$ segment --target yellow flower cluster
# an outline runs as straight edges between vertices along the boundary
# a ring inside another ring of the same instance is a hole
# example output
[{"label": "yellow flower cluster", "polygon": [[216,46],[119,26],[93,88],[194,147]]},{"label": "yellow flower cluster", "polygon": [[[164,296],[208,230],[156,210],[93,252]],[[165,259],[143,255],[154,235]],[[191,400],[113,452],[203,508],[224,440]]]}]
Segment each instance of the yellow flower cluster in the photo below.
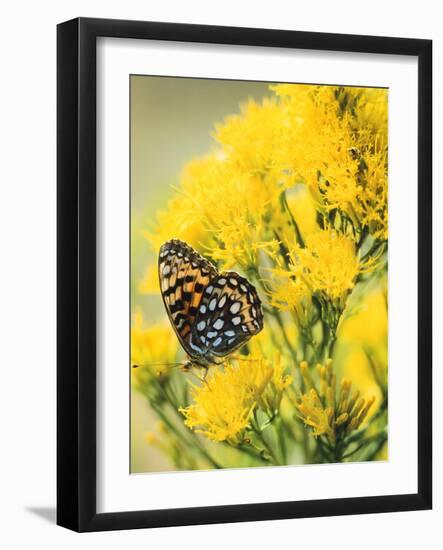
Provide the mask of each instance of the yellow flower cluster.
[{"label": "yellow flower cluster", "polygon": [[355,280],[360,270],[359,260],[356,254],[354,241],[333,231],[320,230],[308,236],[305,248],[299,248],[292,255],[294,265],[299,264],[300,278],[314,291],[322,292],[332,300],[342,298],[354,286]]},{"label": "yellow flower cluster", "polygon": [[156,249],[169,237],[181,238],[192,244],[198,244],[197,249],[210,243],[208,254],[215,260],[221,261],[227,269],[236,264],[244,266],[257,265],[257,256],[261,249],[276,250],[277,244],[274,239],[262,237],[266,231],[266,212],[277,199],[275,190],[264,184],[259,175],[239,171],[231,162],[216,155],[211,155],[190,163],[183,172],[180,189],[180,195],[171,202],[168,210],[159,216],[158,230],[147,236]]},{"label": "yellow flower cluster", "polygon": [[280,195],[302,181],[309,187],[317,205],[325,214],[337,208],[343,213],[343,223],[348,221],[354,223],[354,232],[367,228],[375,238],[386,239],[387,232],[387,92],[382,90],[303,85],[280,85],[273,87],[277,97],[258,103],[249,100],[238,115],[227,117],[223,124],[218,124],[214,135],[220,149],[200,159],[192,161],[185,167],[177,193],[171,200],[167,209],[158,215],[157,230],[146,235],[156,250],[169,237],[181,238],[194,245],[209,244],[212,257],[223,262],[226,267],[257,265],[257,255],[261,249],[276,250],[276,241],[286,240],[289,248],[294,246],[294,233],[288,231],[288,216],[281,207]]},{"label": "yellow flower cluster", "polygon": [[349,237],[331,229],[313,231],[307,235],[303,247],[296,245],[288,253],[288,261],[286,266],[272,269],[270,303],[281,311],[293,311],[296,316],[299,326],[306,326],[309,322],[309,315],[312,310],[312,295],[315,294],[322,299],[337,303],[340,309],[344,308],[348,294],[354,288],[357,278],[360,274],[372,271],[377,264],[374,258],[362,262],[357,254],[355,242]]},{"label": "yellow flower cluster", "polygon": [[214,368],[214,372],[199,386],[194,386],[192,392],[193,404],[181,410],[185,418],[185,425],[211,440],[218,441],[227,441],[234,445],[242,442],[245,429],[249,426],[252,414],[259,405],[269,410],[279,406],[283,390],[291,383],[292,378],[284,374],[279,359],[273,367],[266,360],[250,358],[244,359],[239,359],[237,364],[227,364],[222,371]]},{"label": "yellow flower cluster", "polygon": [[365,226],[376,239],[387,240],[387,89],[350,88],[326,86],[298,85],[278,85],[273,88],[282,101],[281,107],[284,112],[284,128],[277,162],[286,169],[293,182],[302,181],[308,185],[318,205],[326,211],[338,209],[361,231]]},{"label": "yellow flower cluster", "polygon": [[366,399],[362,398],[358,390],[351,393],[351,382],[346,379],[342,381],[337,395],[336,378],[332,368],[332,360],[328,359],[324,365],[317,365],[320,382],[319,390],[315,387],[307,362],[300,363],[300,370],[303,381],[304,389],[296,404],[300,417],[306,425],[312,428],[312,433],[316,437],[325,435],[331,444],[335,444],[338,434],[348,434],[360,428],[375,400],[373,396]]}]

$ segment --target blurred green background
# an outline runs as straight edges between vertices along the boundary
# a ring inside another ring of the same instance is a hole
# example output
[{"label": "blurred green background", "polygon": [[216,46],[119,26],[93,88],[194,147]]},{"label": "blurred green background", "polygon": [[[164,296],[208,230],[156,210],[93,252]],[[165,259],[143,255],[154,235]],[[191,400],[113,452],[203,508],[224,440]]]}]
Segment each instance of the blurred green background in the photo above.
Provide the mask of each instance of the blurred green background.
[{"label": "blurred green background", "polygon": [[[177,185],[182,168],[189,160],[209,152],[214,144],[211,134],[216,122],[222,122],[226,116],[238,112],[239,106],[250,98],[260,101],[263,97],[272,95],[268,90],[269,83],[132,75],[130,81],[131,107],[130,135],[131,141],[131,303],[132,313],[140,309],[146,321],[155,322],[166,316],[160,295],[148,295],[139,293],[139,285],[145,274],[147,265],[156,262],[155,255],[142,233],[153,228],[157,212],[165,207],[173,191],[172,186]],[[145,399],[132,390],[131,395],[131,473],[174,470],[159,451],[145,442],[143,434],[154,428],[155,420]]]}]

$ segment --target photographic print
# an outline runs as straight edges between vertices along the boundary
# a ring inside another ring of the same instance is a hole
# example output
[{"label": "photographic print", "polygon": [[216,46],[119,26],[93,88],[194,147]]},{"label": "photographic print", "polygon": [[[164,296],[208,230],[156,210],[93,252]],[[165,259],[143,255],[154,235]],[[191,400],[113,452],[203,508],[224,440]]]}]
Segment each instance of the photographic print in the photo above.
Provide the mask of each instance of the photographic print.
[{"label": "photographic print", "polygon": [[278,83],[130,75],[131,339],[130,360],[131,402],[130,451],[131,473],[139,473],[377,461],[388,460],[388,89],[307,83]]}]

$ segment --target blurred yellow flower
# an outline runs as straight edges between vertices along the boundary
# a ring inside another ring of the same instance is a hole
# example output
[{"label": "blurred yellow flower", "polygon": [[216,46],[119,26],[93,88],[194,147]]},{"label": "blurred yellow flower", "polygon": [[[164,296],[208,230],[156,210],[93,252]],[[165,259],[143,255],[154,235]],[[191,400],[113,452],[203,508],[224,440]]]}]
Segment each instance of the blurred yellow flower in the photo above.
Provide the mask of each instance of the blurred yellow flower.
[{"label": "blurred yellow flower", "polygon": [[133,317],[133,325],[131,329],[131,364],[137,368],[131,368],[133,383],[137,386],[141,387],[148,382],[154,376],[165,376],[168,372],[170,368],[170,364],[175,362],[178,349],[178,340],[169,323],[160,323],[154,324],[148,327],[144,327],[142,313],[136,313]]},{"label": "blurred yellow flower", "polygon": [[196,215],[189,215],[194,206],[193,202],[186,197],[179,195],[170,200],[166,209],[160,211],[157,215],[157,219],[155,229],[151,231],[145,231],[144,235],[156,253],[157,253],[163,243],[173,238],[177,238],[185,241],[196,248],[207,239],[207,235],[201,218]]},{"label": "blurred yellow flower", "polygon": [[139,292],[142,294],[151,294],[158,295],[160,292],[160,286],[159,282],[158,269],[157,265],[149,265],[145,272],[144,278],[140,281],[139,286]]},{"label": "blurred yellow flower", "polygon": [[346,376],[352,376],[361,389],[376,395],[376,409],[387,392],[388,376],[388,317],[387,313],[386,280],[386,276],[381,284],[371,291],[366,293],[358,301],[358,305],[351,309],[342,324],[340,331],[340,352],[342,356],[342,373]]}]

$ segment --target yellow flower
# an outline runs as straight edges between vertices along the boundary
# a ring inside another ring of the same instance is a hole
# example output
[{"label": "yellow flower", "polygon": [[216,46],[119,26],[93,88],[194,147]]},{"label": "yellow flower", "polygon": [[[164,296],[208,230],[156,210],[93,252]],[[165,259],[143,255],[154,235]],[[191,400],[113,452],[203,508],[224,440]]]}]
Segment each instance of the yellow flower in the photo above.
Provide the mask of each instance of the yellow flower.
[{"label": "yellow flower", "polygon": [[285,389],[292,384],[294,377],[286,372],[283,366],[280,353],[274,355],[272,363],[272,376],[270,381],[262,395],[261,400],[261,404],[264,410],[268,412],[271,415],[275,414],[279,409]]},{"label": "yellow flower", "polygon": [[300,371],[305,389],[297,401],[296,406],[303,423],[312,428],[312,434],[316,437],[325,435],[330,443],[334,444],[339,436],[347,435],[361,427],[375,401],[375,397],[361,398],[359,391],[351,392],[352,384],[347,378],[342,380],[338,394],[336,388],[336,379],[332,365],[332,360],[328,359],[324,365],[318,364],[317,369],[320,380],[319,390],[315,387],[307,362],[300,363]]},{"label": "yellow flower", "polygon": [[228,116],[223,123],[216,125],[215,138],[221,145],[223,151],[229,159],[244,173],[263,174],[272,172],[274,154],[279,145],[282,128],[282,111],[278,102],[273,99],[265,98],[261,104],[251,100],[241,107],[241,114]]},{"label": "yellow flower", "polygon": [[215,369],[201,386],[194,386],[192,392],[193,403],[185,409],[180,409],[185,417],[185,425],[212,440],[217,441],[228,441],[234,444],[240,443],[243,439],[244,430],[249,426],[251,416],[273,375],[273,369],[268,363],[262,360],[239,360],[237,365],[227,364],[223,370]]},{"label": "yellow flower", "polygon": [[143,325],[143,317],[139,312],[134,315],[133,326],[131,330],[131,361],[132,365],[137,367],[131,369],[133,382],[135,387],[142,387],[154,376],[164,376],[169,372],[170,364],[175,362],[178,349],[178,342],[171,326],[167,323],[160,323],[152,325],[146,328]]},{"label": "yellow flower", "polygon": [[173,238],[184,240],[194,247],[198,247],[205,241],[207,237],[201,217],[190,215],[194,206],[191,200],[181,195],[173,197],[168,203],[168,207],[157,214],[157,222],[154,231],[146,231],[143,233],[155,252],[157,253],[163,243]]},{"label": "yellow flower", "polygon": [[361,263],[357,254],[354,241],[350,238],[341,234],[334,230],[319,230],[307,235],[304,247],[296,245],[289,253],[289,262],[287,266],[281,266],[270,270],[272,274],[269,283],[271,288],[270,295],[270,304],[282,311],[294,311],[299,326],[306,326],[309,322],[312,311],[312,294],[320,293],[330,300],[339,302],[340,309],[344,307],[346,298],[355,285],[357,277],[360,273],[367,272],[374,268],[375,263],[371,260]]},{"label": "yellow flower", "polygon": [[323,230],[311,234],[306,238],[306,248],[299,248],[293,253],[294,263],[299,265],[300,276],[312,290],[322,292],[331,299],[341,299],[353,288],[356,278],[360,271],[359,259],[356,254],[354,241],[331,230]]},{"label": "yellow flower", "polygon": [[198,240],[198,248],[206,247],[214,260],[222,262],[227,270],[236,264],[245,268],[257,264],[260,251],[264,249],[275,250],[277,246],[276,239],[263,237],[266,215],[272,205],[278,202],[278,190],[264,182],[260,176],[242,170],[218,152],[190,162],[184,169],[177,195],[170,203],[168,211],[160,215],[157,231],[147,236],[156,248],[168,236],[184,239],[192,245]]},{"label": "yellow flower", "polygon": [[298,410],[300,413],[305,424],[313,428],[312,433],[315,437],[323,435],[326,435],[333,439],[335,433],[330,425],[330,418],[332,414],[332,410],[329,408],[324,408],[315,390],[311,389],[308,393],[302,395],[297,405]]},{"label": "yellow flower", "polygon": [[360,231],[365,225],[376,239],[387,239],[387,91],[379,89],[351,88],[289,84],[271,87],[281,99],[281,108],[284,113],[282,123],[285,130],[274,162],[293,179],[307,184],[320,209],[326,212],[338,208]]},{"label": "yellow flower", "polygon": [[312,308],[311,292],[306,284],[301,278],[296,276],[296,271],[290,268],[289,269],[277,268],[271,270],[272,276],[270,280],[271,291],[270,292],[270,304],[281,311],[293,311],[297,320],[298,326],[303,327],[309,323],[310,315]]}]

